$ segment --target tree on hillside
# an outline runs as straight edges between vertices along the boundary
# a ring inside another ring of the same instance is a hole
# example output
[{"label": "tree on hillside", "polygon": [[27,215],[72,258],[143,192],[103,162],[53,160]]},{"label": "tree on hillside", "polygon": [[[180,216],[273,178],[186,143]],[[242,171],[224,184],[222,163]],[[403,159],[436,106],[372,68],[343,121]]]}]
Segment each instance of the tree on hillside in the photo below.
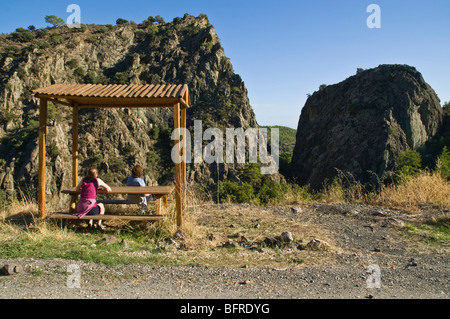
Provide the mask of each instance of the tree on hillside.
[{"label": "tree on hillside", "polygon": [[129,21],[121,18],[120,18],[116,20],[116,24],[118,25],[122,25],[129,24]]},{"label": "tree on hillside", "polygon": [[158,14],[155,18],[157,23],[165,23],[165,20],[159,15]]},{"label": "tree on hillside", "polygon": [[65,25],[65,24],[64,20],[54,15],[47,15],[45,18],[45,22],[50,24],[54,27],[60,27]]},{"label": "tree on hillside", "polygon": [[449,115],[450,113],[450,100],[449,102],[445,102],[443,106],[444,111],[448,113]]}]

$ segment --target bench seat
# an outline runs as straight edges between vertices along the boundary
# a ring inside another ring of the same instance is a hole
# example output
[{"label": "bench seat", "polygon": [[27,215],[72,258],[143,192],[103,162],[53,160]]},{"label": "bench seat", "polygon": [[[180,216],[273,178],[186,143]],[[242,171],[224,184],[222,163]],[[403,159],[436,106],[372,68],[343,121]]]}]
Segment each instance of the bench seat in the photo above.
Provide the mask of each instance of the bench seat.
[{"label": "bench seat", "polygon": [[79,218],[71,214],[65,213],[54,213],[48,215],[47,218],[52,219],[58,219],[81,220],[98,220],[107,221],[116,220],[137,221],[160,221],[167,217],[164,215],[89,215]]},{"label": "bench seat", "polygon": [[[110,193],[103,190],[98,191],[99,195],[104,194],[139,195],[152,194],[156,200],[149,202],[149,204],[156,204],[156,215],[139,215],[135,216],[131,215],[107,215],[87,216],[83,219],[111,220],[115,219],[128,220],[160,220],[167,216],[162,214],[162,210],[167,210],[168,206],[168,195],[172,194],[175,188],[172,186],[146,186],[140,187],[125,186],[121,187],[111,187]],[[77,219],[79,218],[70,214],[76,210],[76,204],[79,194],[74,186],[72,189],[62,190],[62,193],[71,195],[71,201],[69,209],[69,214],[64,213],[60,215],[60,213],[49,215],[49,218],[72,219]],[[97,203],[124,205],[122,204],[134,205],[122,199],[104,199],[98,198]]]}]

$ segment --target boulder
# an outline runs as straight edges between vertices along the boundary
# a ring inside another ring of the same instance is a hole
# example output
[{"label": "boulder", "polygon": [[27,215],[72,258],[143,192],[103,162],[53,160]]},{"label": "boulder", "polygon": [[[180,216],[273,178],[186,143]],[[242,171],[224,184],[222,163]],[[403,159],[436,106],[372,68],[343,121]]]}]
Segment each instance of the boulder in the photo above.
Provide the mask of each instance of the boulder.
[{"label": "boulder", "polygon": [[376,183],[378,179],[388,176],[392,172],[400,153],[408,148],[417,149],[423,146],[436,135],[443,125],[444,115],[439,99],[434,91],[424,80],[421,74],[413,67],[405,65],[381,65],[376,68],[359,72],[338,84],[326,86],[309,97],[301,112],[293,155],[290,166],[291,178],[303,185],[308,185],[315,190],[322,188],[325,181],[333,179],[341,171],[353,179],[362,183]]}]

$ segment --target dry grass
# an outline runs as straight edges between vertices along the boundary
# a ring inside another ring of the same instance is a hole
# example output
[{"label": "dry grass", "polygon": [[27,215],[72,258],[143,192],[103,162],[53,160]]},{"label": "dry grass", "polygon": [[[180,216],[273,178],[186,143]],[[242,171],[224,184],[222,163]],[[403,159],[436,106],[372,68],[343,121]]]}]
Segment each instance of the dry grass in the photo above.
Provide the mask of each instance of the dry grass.
[{"label": "dry grass", "polygon": [[[126,239],[131,243],[129,248],[114,246],[91,248],[92,244],[107,235],[100,232],[87,233],[86,229],[78,228],[73,229],[58,223],[37,220],[37,203],[30,199],[12,201],[7,205],[0,206],[0,241],[3,251],[11,255],[24,254],[32,257],[38,249],[41,257],[78,258],[103,262],[140,262],[156,264],[187,265],[198,265],[214,267],[241,267],[298,268],[332,263],[335,257],[333,240],[317,226],[292,220],[281,214],[277,214],[278,208],[297,203],[304,204],[316,201],[373,204],[412,210],[416,209],[423,205],[431,205],[446,209],[450,209],[450,191],[449,182],[429,172],[424,172],[398,185],[383,186],[375,192],[367,193],[359,183],[349,184],[347,179],[343,178],[331,184],[320,194],[309,195],[304,189],[292,188],[292,192],[285,193],[281,202],[271,204],[266,207],[246,204],[225,204],[217,205],[212,201],[213,196],[193,187],[188,190],[188,205],[184,217],[184,231],[186,238],[183,249],[177,249],[173,246],[165,244],[165,238],[170,237],[176,232],[175,203],[171,201],[168,212],[170,217],[158,223],[146,223],[142,226],[125,224],[112,226],[109,232]],[[305,243],[314,238],[318,238],[331,244],[331,250],[315,252],[284,248],[261,249],[264,237],[275,237],[286,231],[292,232],[296,243],[302,239]],[[227,240],[240,241],[242,234],[248,239],[248,243],[230,247],[221,247]],[[432,224],[447,225],[448,217],[444,222],[439,221]],[[421,231],[432,232],[427,229],[417,228]]]},{"label": "dry grass", "polygon": [[429,171],[423,171],[416,176],[408,179],[397,185],[381,186],[379,192],[375,193],[371,193],[366,196],[364,200],[369,203],[372,203],[380,205],[386,205],[392,207],[414,210],[419,208],[424,205],[429,205],[436,206],[442,209],[450,209],[450,183],[439,174],[435,174]]}]

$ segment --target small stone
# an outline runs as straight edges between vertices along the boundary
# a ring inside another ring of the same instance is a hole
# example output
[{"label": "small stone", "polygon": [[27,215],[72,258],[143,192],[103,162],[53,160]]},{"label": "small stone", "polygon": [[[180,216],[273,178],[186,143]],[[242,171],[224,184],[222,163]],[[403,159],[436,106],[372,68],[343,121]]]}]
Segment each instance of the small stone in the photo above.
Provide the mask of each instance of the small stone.
[{"label": "small stone", "polygon": [[390,221],[391,221],[396,225],[400,227],[404,227],[404,222],[400,220],[395,218],[391,218]]},{"label": "small stone", "polygon": [[272,237],[266,237],[263,242],[268,246],[276,246],[278,244],[278,240],[276,238]]},{"label": "small stone", "polygon": [[164,238],[164,242],[170,245],[177,245],[177,243],[174,239],[170,238]]},{"label": "small stone", "polygon": [[125,239],[123,239],[120,244],[125,247],[129,247],[129,242]]},{"label": "small stone", "polygon": [[233,239],[229,239],[221,245],[223,246],[221,247],[236,247],[239,245],[232,240]]},{"label": "small stone", "polygon": [[173,238],[176,239],[181,240],[185,240],[185,234],[180,230],[178,230],[174,233]]},{"label": "small stone", "polygon": [[115,236],[111,235],[112,236],[108,236],[102,239],[101,242],[103,242],[107,244],[107,245],[118,242],[118,240]]},{"label": "small stone", "polygon": [[410,258],[409,262],[408,260],[408,264],[407,266],[413,267],[417,266],[417,264],[414,258]]},{"label": "small stone", "polygon": [[13,275],[14,273],[14,268],[15,266],[13,265],[8,264],[4,265],[1,269],[1,272],[5,275]]},{"label": "small stone", "polygon": [[304,210],[300,207],[292,207],[291,210],[294,214],[298,214],[302,212]]},{"label": "small stone", "polygon": [[249,241],[247,237],[243,235],[241,235],[240,238],[240,243],[248,243]]},{"label": "small stone", "polygon": [[290,232],[283,232],[281,235],[281,240],[284,242],[292,242],[294,240],[293,237],[292,233]]},{"label": "small stone", "polygon": [[256,229],[260,228],[260,224],[257,224],[253,227]]},{"label": "small stone", "polygon": [[312,239],[306,246],[306,248],[313,250],[325,250],[329,248],[330,246],[327,242],[317,239]]},{"label": "small stone", "polygon": [[375,216],[382,217],[387,217],[386,211],[385,213],[383,210],[378,210],[372,214]]},{"label": "small stone", "polygon": [[22,272],[23,270],[21,266],[20,265],[16,265],[14,268],[14,273],[18,273],[17,274]]}]

